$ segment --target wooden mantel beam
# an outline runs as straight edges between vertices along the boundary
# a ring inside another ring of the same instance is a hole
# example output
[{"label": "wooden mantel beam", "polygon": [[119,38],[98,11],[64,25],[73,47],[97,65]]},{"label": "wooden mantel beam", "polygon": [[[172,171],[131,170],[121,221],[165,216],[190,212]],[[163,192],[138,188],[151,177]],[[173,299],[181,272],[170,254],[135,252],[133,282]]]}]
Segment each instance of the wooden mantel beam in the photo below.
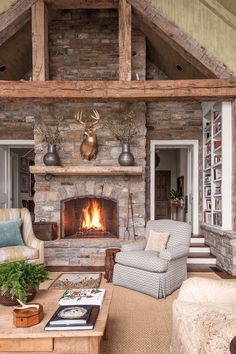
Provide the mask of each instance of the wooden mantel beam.
[{"label": "wooden mantel beam", "polygon": [[48,79],[48,70],[49,72],[48,65],[48,13],[47,8],[43,0],[38,0],[32,7],[32,66],[33,64],[32,72],[33,80],[43,81]]},{"label": "wooden mantel beam", "polygon": [[131,80],[131,44],[132,40],[131,33],[132,24],[131,19],[131,5],[127,3],[127,0],[119,0],[119,80]]},{"label": "wooden mantel beam", "polygon": [[71,100],[81,102],[95,102],[118,101],[168,101],[172,100],[179,101],[187,100],[189,101],[196,100],[200,101],[207,100],[214,100],[221,99],[230,100],[236,97],[236,78],[228,79],[180,80],[127,81],[34,81],[0,81],[0,99],[25,99],[36,100],[41,102],[52,101]]}]

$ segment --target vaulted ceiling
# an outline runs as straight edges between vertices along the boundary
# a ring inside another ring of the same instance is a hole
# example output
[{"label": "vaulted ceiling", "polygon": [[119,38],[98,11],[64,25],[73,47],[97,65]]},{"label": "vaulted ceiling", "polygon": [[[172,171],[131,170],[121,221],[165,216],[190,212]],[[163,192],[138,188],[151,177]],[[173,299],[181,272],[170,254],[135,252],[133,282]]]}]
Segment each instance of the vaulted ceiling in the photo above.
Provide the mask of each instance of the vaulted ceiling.
[{"label": "vaulted ceiling", "polygon": [[[165,37],[159,29],[155,30],[155,26],[144,17],[135,7],[135,0],[127,0],[133,5],[133,20],[136,26],[140,28],[146,36],[147,40],[147,55],[150,61],[154,63],[171,79],[193,79],[206,77],[211,78],[217,77],[216,73],[212,75],[210,70],[202,70],[201,65],[196,65],[197,61],[190,58],[191,53],[187,52],[186,48],[181,48],[175,45],[172,45],[171,41],[167,41]],[[31,38],[30,10],[26,10],[24,14],[19,17],[14,23],[0,32],[0,80],[20,80],[27,72],[31,70],[32,62],[31,47],[32,49]],[[236,12],[236,0],[216,0],[233,13]],[[14,2],[10,0],[1,0],[0,11],[6,9],[7,3]],[[24,0],[24,4],[36,2],[34,0]],[[55,14],[51,9],[50,13],[52,19]],[[1,72],[4,68],[5,64],[6,70]],[[188,36],[188,41],[192,38]],[[175,43],[175,37],[172,42]]]}]

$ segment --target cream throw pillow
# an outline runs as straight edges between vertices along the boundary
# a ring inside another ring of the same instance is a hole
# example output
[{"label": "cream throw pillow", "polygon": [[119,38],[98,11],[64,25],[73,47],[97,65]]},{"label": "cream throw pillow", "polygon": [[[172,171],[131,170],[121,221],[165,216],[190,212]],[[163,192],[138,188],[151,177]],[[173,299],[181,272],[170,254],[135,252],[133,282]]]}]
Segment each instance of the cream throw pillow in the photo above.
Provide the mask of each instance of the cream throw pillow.
[{"label": "cream throw pillow", "polygon": [[145,250],[146,251],[153,251],[160,252],[167,247],[166,246],[170,234],[167,232],[157,232],[153,230],[150,230],[149,235],[149,236]]}]

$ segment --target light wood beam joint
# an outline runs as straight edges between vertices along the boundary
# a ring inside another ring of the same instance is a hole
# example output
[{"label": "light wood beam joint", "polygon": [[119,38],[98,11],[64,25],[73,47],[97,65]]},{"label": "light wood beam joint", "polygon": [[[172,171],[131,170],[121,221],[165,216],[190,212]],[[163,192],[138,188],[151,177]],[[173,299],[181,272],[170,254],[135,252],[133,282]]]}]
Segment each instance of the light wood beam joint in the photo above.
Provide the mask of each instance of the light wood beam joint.
[{"label": "light wood beam joint", "polygon": [[32,60],[33,66],[32,70],[33,74],[33,80],[40,81],[48,80],[49,73],[48,66],[48,14],[47,7],[44,2],[44,0],[38,0],[32,7]]},{"label": "light wood beam joint", "polygon": [[119,0],[119,79],[128,81],[131,80],[131,73],[132,75],[131,67],[132,47],[131,49],[132,43],[132,32],[131,9],[131,5],[125,0]]}]

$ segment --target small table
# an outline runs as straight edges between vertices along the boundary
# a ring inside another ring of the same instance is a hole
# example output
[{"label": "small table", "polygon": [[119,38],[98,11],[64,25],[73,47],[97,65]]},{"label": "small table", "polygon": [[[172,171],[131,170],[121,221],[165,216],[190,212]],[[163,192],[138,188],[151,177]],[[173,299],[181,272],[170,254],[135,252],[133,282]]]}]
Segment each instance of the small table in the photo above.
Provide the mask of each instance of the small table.
[{"label": "small table", "polygon": [[113,270],[115,262],[115,259],[116,253],[120,252],[122,250],[119,248],[109,248],[104,252],[106,252],[105,261],[105,272],[104,277],[107,281],[108,282],[112,282]]},{"label": "small table", "polygon": [[55,222],[45,222],[41,221],[39,222],[35,222],[32,224],[35,235],[37,238],[43,241],[48,241],[53,240],[57,238],[57,223]]},{"label": "small table", "polygon": [[112,296],[112,285],[105,284],[104,288],[106,289],[105,297],[98,316],[95,326],[93,330],[61,331],[44,331],[44,327],[58,307],[58,301],[64,292],[66,290],[41,290],[37,295],[34,301],[42,304],[44,309],[44,319],[37,325],[26,328],[16,328],[13,324],[13,309],[10,307],[0,305],[0,354],[7,353],[21,354],[29,353],[33,354],[46,353],[65,354],[75,353],[75,347],[77,354],[100,354],[100,342],[105,333],[108,317],[109,308]]}]

